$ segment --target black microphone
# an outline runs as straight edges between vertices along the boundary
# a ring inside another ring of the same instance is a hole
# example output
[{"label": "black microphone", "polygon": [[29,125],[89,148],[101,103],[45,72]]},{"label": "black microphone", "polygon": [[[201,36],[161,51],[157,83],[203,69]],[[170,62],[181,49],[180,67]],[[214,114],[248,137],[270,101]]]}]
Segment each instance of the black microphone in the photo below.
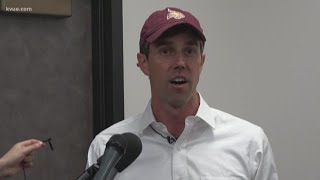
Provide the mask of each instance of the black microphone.
[{"label": "black microphone", "polygon": [[136,135],[132,133],[123,133],[122,135],[126,138],[127,142],[127,149],[125,153],[115,166],[115,167],[107,177],[105,180],[113,180],[116,175],[118,172],[122,172],[125,169],[136,160],[136,159],[140,154],[142,150],[142,144],[140,138]]},{"label": "black microphone", "polygon": [[127,150],[126,152],[120,161],[116,164],[115,168],[116,168],[118,172],[121,172],[126,168],[132,163],[133,163],[140,154],[142,151],[142,144],[140,138],[136,135],[132,133],[123,133],[122,135],[126,138],[128,143],[127,146]]},{"label": "black microphone", "polygon": [[127,147],[127,141],[125,137],[122,135],[116,134],[112,136],[108,142],[107,142],[105,151],[101,159],[100,167],[93,180],[104,180],[110,173],[113,169],[114,167],[121,158],[126,151]]},{"label": "black microphone", "polygon": [[92,165],[84,171],[80,176],[75,179],[77,180],[92,180],[92,179],[96,173],[99,169],[99,164],[97,163]]},{"label": "black microphone", "polygon": [[[125,133],[120,135],[127,140],[127,148],[124,154],[115,166],[111,171],[105,180],[113,180],[117,173],[121,172],[131,164],[140,154],[142,150],[142,145],[141,141],[138,136],[132,133]],[[103,155],[102,157],[98,158],[97,163],[96,163],[92,165],[83,172],[80,176],[75,179],[77,180],[92,180],[92,179],[98,171],[99,167],[102,162]]]}]

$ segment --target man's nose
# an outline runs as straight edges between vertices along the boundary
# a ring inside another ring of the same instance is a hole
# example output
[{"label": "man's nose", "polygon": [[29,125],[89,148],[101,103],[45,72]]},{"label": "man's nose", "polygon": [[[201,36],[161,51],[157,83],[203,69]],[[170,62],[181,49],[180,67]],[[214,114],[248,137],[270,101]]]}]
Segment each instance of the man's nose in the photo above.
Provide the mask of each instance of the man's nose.
[{"label": "man's nose", "polygon": [[186,60],[182,53],[178,53],[175,58],[175,68],[184,68],[182,69],[186,68]]}]

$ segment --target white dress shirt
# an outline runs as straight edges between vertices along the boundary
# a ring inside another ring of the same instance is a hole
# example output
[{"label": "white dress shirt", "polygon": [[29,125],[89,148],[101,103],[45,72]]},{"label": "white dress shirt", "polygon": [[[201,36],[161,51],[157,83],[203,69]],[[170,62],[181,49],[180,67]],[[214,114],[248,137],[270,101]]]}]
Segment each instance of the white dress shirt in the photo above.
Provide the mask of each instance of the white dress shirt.
[{"label": "white dress shirt", "polygon": [[88,152],[88,156],[87,167],[91,166],[104,152],[106,143],[112,135],[131,132],[139,136],[142,142],[142,152],[136,160],[128,167],[116,176],[114,180],[278,180],[277,172],[271,147],[263,130],[259,127],[251,123],[221,111],[209,107],[200,94],[200,104],[197,114],[186,118],[184,130],[176,142],[169,143],[165,137],[172,136],[163,124],[156,121],[152,111],[150,101],[143,113],[137,116],[128,118],[106,129],[96,136],[91,145]]}]

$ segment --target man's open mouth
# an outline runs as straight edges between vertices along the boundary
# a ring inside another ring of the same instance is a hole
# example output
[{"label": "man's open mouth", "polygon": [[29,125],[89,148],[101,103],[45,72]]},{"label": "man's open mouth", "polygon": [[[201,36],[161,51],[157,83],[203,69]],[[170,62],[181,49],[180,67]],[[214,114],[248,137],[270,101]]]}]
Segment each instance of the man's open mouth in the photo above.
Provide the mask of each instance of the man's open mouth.
[{"label": "man's open mouth", "polygon": [[176,77],[178,78],[175,78],[171,80],[170,81],[171,84],[180,85],[187,83],[187,80],[185,78],[181,77]]}]

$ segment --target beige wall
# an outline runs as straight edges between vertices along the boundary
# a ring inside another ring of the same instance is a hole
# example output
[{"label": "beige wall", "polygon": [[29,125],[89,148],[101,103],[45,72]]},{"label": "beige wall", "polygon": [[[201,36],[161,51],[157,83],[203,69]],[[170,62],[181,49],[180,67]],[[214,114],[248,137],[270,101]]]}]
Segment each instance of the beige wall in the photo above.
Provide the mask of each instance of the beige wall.
[{"label": "beige wall", "polygon": [[320,144],[319,135],[320,123],[318,115],[320,108],[320,53],[320,20],[320,1],[314,0],[277,0],[263,1],[243,0],[239,1],[229,0],[201,0],[197,1],[191,0],[123,0],[124,36],[124,63],[125,117],[142,112],[150,96],[148,80],[139,70],[136,66],[136,54],[138,50],[139,32],[146,17],[155,10],[164,8],[168,6],[176,6],[190,11],[198,17],[201,22],[208,40],[205,49],[207,57],[200,84],[198,89],[210,105],[248,120],[264,128],[272,145],[278,168],[280,179],[287,180],[319,180]]}]

